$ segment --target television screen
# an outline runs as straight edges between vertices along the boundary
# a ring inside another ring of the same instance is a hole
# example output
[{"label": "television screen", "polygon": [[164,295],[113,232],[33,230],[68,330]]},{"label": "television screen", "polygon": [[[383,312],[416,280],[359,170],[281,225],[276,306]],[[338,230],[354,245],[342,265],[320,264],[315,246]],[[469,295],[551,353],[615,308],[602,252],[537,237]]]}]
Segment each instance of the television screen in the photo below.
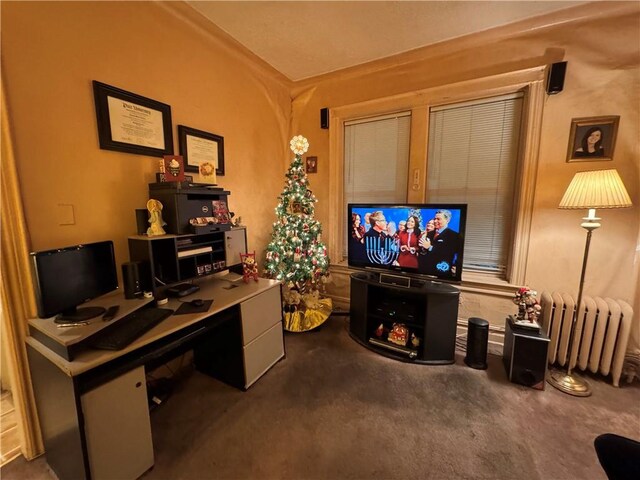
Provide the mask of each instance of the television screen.
[{"label": "television screen", "polygon": [[402,205],[380,204],[348,204],[348,262],[350,267],[386,269],[428,276],[444,280],[461,282],[467,204],[424,204]]},{"label": "television screen", "polygon": [[113,241],[96,242],[51,250],[31,253],[39,318],[47,318],[60,314],[59,320],[76,321],[86,320],[104,313],[103,307],[77,308],[81,304],[118,288]]}]

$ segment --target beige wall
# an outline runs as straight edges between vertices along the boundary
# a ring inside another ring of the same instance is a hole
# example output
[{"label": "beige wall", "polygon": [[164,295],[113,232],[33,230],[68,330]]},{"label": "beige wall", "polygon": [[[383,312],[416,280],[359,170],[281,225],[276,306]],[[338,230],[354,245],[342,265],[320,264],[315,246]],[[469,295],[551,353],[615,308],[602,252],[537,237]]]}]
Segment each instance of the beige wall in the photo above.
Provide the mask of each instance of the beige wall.
[{"label": "beige wall", "polygon": [[[262,251],[268,240],[287,162],[290,109],[289,85],[284,77],[238,48],[218,31],[202,22],[183,5],[142,2],[2,2],[2,66],[11,123],[26,216],[33,251],[85,242],[113,239],[119,264],[128,259],[127,237],[136,233],[134,209],[146,207],[149,183],[155,181],[158,160],[154,157],[100,150],[91,80],[96,80],[169,104],[172,109],[174,148],[178,154],[177,125],[181,124],[224,136],[226,175],[219,178],[219,184],[230,191],[229,206],[248,227],[249,248]],[[75,225],[58,225],[58,204],[74,205]]]},{"label": "beige wall", "polygon": [[[318,218],[332,229],[328,207],[329,185],[329,131],[319,129],[319,111],[321,107],[337,108],[443,85],[545,65],[564,60],[569,62],[563,93],[548,97],[545,101],[535,194],[531,241],[527,264],[526,284],[538,290],[559,290],[577,294],[586,232],[579,225],[587,212],[560,210],[556,208],[567,185],[577,171],[610,168],[618,169],[634,203],[633,209],[598,211],[603,220],[602,228],[593,234],[584,294],[624,299],[639,311],[638,296],[637,246],[639,229],[640,101],[640,55],[639,4],[628,2],[591,5],[436,45],[388,59],[297,83],[294,89],[293,110],[293,129],[307,134],[311,145],[309,155],[318,155],[320,172],[310,180],[320,201],[317,206]],[[565,163],[571,118],[620,114],[620,126],[614,161]],[[505,295],[482,295],[465,293],[459,317],[484,316],[495,324],[503,323],[505,314],[513,312],[514,307]],[[341,288],[348,287],[344,279],[337,279]]]}]

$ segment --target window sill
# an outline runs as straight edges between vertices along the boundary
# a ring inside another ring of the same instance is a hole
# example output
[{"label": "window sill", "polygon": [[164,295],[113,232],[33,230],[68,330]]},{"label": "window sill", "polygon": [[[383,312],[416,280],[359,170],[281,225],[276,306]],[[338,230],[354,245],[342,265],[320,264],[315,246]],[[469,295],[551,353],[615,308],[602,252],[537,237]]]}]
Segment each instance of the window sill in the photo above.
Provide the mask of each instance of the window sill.
[{"label": "window sill", "polygon": [[[462,282],[456,286],[463,292],[477,293],[502,297],[512,297],[515,291],[519,286],[514,285],[505,280],[488,275],[475,272],[464,272]],[[349,268],[346,260],[330,264],[330,271],[337,274],[348,275],[358,270]]]}]

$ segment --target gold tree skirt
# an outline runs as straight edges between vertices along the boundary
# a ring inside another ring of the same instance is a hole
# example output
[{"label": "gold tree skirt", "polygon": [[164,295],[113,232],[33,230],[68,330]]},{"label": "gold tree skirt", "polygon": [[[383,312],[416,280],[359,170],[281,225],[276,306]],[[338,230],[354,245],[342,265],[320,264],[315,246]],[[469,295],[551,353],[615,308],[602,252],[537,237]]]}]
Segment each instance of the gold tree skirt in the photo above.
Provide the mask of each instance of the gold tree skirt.
[{"label": "gold tree skirt", "polygon": [[326,321],[332,311],[332,301],[330,298],[319,299],[319,307],[314,309],[308,308],[304,311],[298,310],[294,312],[286,312],[284,315],[284,329],[291,332],[305,332],[317,327]]}]

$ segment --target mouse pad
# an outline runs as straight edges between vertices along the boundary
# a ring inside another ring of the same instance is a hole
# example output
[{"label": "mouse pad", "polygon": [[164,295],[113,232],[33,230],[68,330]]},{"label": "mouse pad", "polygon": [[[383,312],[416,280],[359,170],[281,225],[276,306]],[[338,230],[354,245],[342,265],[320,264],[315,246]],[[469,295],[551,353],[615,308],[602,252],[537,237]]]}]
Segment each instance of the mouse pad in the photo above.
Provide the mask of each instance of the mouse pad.
[{"label": "mouse pad", "polygon": [[183,302],[179,308],[175,311],[174,315],[198,313],[207,312],[209,308],[213,302],[213,300],[203,300],[204,304],[202,306],[198,307],[192,305],[188,302]]}]

